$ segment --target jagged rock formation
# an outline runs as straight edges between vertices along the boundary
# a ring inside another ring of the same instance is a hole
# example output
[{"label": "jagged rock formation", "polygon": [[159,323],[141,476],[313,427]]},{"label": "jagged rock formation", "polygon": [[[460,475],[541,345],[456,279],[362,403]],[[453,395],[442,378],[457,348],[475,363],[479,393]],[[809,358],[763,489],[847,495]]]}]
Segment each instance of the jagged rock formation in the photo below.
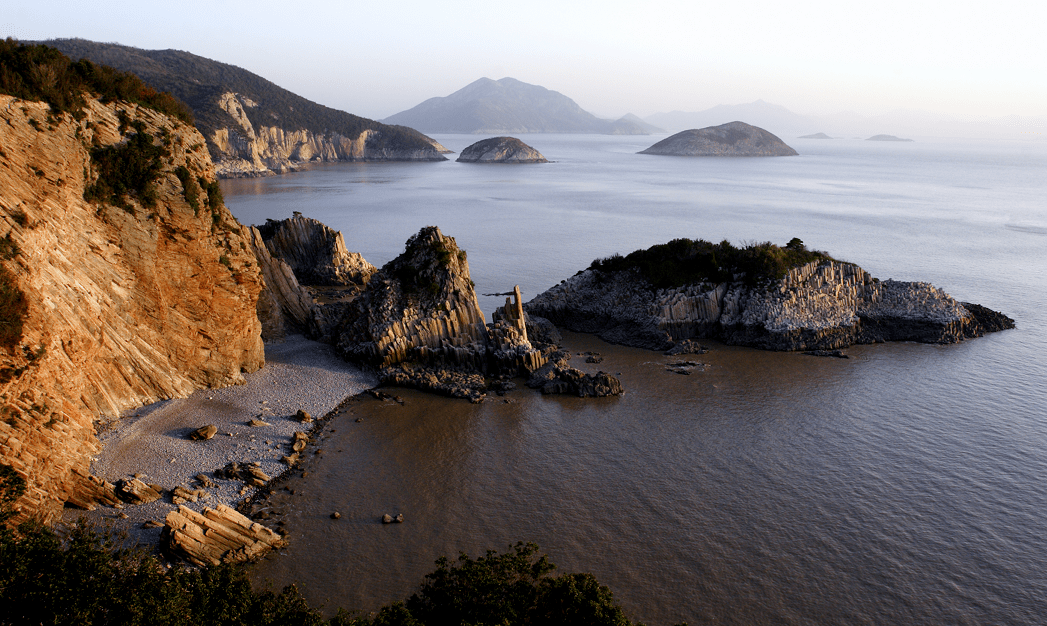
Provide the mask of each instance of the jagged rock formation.
[{"label": "jagged rock formation", "polygon": [[457,160],[458,162],[477,163],[548,163],[547,159],[536,150],[518,139],[511,137],[495,137],[476,142],[464,149]]},{"label": "jagged rock formation", "polygon": [[610,342],[662,350],[668,349],[677,341],[694,338],[716,338],[726,343],[775,350],[830,350],[856,344],[896,341],[951,343],[1014,325],[1010,318],[975,305],[964,305],[928,283],[877,280],[856,265],[827,260],[792,268],[784,278],[762,287],[747,287],[743,283],[695,284],[677,288],[655,290],[637,271],[606,273],[589,268],[526,303],[526,310],[575,331],[595,333]]},{"label": "jagged rock formation", "polygon": [[[11,347],[0,347],[0,462],[14,467],[28,482],[27,494],[15,505],[22,513],[53,521],[66,501],[89,505],[91,496],[112,491],[89,478],[89,461],[98,448],[93,419],[162,399],[184,396],[197,388],[241,383],[243,372],[258,369],[265,362],[256,305],[262,283],[257,263],[247,244],[249,235],[216,197],[217,185],[201,190],[194,181],[214,181],[215,171],[196,129],[152,110],[123,102],[88,101],[82,120],[52,115],[47,104],[0,96],[0,235],[4,240],[1,266],[10,277],[4,293],[24,293],[25,317]],[[169,153],[159,161],[152,208],[141,205],[144,198],[128,198],[125,208],[84,200],[85,191],[103,172],[92,157],[91,148],[126,144],[140,133]],[[188,184],[197,193],[191,206],[176,170],[184,166]]]},{"label": "jagged rock formation", "polygon": [[683,131],[658,142],[639,154],[645,154],[679,156],[794,156],[798,153],[776,136],[763,129],[742,122],[736,121],[718,126]]},{"label": "jagged rock formation", "polygon": [[594,375],[583,372],[566,364],[571,357],[568,352],[560,350],[550,355],[547,363],[533,372],[526,383],[530,387],[540,390],[543,395],[556,394],[575,395],[579,397],[595,397],[618,396],[624,394],[624,389],[619,380],[613,376],[601,371]]},{"label": "jagged rock formation", "polygon": [[269,220],[265,225],[258,227],[266,246],[272,255],[287,262],[300,282],[309,285],[335,285],[339,286],[364,285],[377,270],[358,253],[348,251],[341,232],[335,231],[317,220],[296,214],[291,218],[280,221]]},{"label": "jagged rock formation", "polygon": [[337,330],[336,346],[345,358],[374,367],[386,382],[479,400],[486,389],[483,374],[529,371],[544,363],[544,357],[527,341],[518,288],[515,292],[516,302],[507,301],[507,309],[496,313],[496,320],[489,328],[478,305],[465,254],[451,237],[446,237],[435,227],[425,227],[407,241],[405,252],[374,274],[362,293],[351,302]]},{"label": "jagged rock formation", "polygon": [[161,535],[161,548],[167,556],[180,558],[201,567],[226,563],[239,563],[255,560],[270,550],[285,545],[281,535],[241,514],[232,508],[221,504],[213,509],[205,508],[199,513],[182,505],[167,515]]},{"label": "jagged rock formation", "polygon": [[74,59],[84,58],[135,74],[158,91],[168,92],[190,105],[220,177],[260,176],[289,171],[311,162],[340,161],[440,161],[447,149],[412,128],[388,125],[323,106],[296,95],[244,69],[177,50],[144,50],[126,46],[75,39],[60,39],[44,42]]},{"label": "jagged rock formation", "polygon": [[[296,214],[291,218],[280,221],[270,220],[261,227],[252,227],[252,246],[266,281],[266,288],[260,296],[258,313],[263,327],[263,337],[267,340],[279,339],[289,330],[303,332],[312,337],[330,343],[334,341],[333,333],[347,306],[377,270],[358,253],[348,252],[342,235],[316,220]],[[337,287],[333,290],[325,290],[323,298],[317,291],[318,286]]]},{"label": "jagged rock formation", "polygon": [[496,81],[488,78],[482,78],[447,96],[431,98],[412,108],[383,119],[386,124],[402,124],[430,133],[501,134],[508,133],[555,133],[650,134],[643,122],[627,116],[614,121],[601,119],[585,111],[571,99],[557,92],[508,77]]}]

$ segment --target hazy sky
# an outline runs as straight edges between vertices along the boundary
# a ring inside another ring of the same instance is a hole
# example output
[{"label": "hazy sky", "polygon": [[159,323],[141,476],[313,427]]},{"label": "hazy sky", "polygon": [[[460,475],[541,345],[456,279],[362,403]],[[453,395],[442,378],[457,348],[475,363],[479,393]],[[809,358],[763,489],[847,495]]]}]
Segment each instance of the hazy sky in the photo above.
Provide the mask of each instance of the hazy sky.
[{"label": "hazy sky", "polygon": [[4,0],[0,36],[27,39],[75,37],[152,49],[175,48],[243,67],[311,100],[371,118],[384,118],[434,96],[444,96],[481,77],[511,77],[559,91],[597,115],[611,117],[630,112],[643,116],[670,110],[698,111],[719,104],[737,104],[762,99],[804,114],[822,114],[848,110],[871,116],[897,109],[927,110],[962,117],[1047,115],[1047,3],[1024,0],[930,2],[882,0],[866,3],[726,0],[718,2],[584,2],[532,0],[520,2],[450,0],[342,2],[303,0],[276,3],[217,0],[170,2]]}]

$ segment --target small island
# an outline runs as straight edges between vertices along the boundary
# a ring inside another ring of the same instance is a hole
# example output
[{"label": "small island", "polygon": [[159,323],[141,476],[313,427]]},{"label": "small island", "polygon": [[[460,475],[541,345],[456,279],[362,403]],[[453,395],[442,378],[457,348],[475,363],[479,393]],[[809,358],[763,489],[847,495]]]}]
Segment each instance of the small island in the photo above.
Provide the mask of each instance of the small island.
[{"label": "small island", "polygon": [[762,157],[767,156],[797,156],[797,152],[779,138],[766,130],[738,121],[717,126],[683,131],[658,142],[639,154],[678,156]]},{"label": "small island", "polygon": [[547,159],[536,150],[514,137],[495,137],[479,141],[469,146],[463,150],[457,161],[469,163],[548,163]]},{"label": "small island", "polygon": [[913,142],[914,140],[907,138],[901,138],[896,136],[885,134],[879,134],[871,137],[867,138],[867,141],[881,141],[904,142]]},{"label": "small island", "polygon": [[832,137],[824,133],[821,132],[797,137],[800,139],[833,139]]}]

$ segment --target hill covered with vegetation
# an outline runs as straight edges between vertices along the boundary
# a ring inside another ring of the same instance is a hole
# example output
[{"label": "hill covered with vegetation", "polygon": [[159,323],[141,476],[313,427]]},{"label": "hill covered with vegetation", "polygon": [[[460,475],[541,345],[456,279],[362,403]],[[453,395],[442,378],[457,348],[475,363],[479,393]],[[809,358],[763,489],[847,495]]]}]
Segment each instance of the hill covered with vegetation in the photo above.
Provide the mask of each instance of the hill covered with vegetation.
[{"label": "hill covered with vegetation", "polygon": [[167,92],[188,104],[215,160],[221,160],[215,141],[216,132],[229,128],[239,130],[241,126],[222,105],[223,95],[237,94],[243,113],[254,129],[277,128],[287,133],[306,131],[316,136],[336,134],[354,140],[368,130],[375,136],[367,138],[375,152],[388,153],[423,153],[427,158],[406,160],[441,160],[428,138],[413,129],[385,124],[318,104],[291,92],[245,69],[179,50],[147,50],[111,43],[101,43],[78,39],[57,39],[44,42],[75,60],[85,59],[137,75],[154,90]]}]

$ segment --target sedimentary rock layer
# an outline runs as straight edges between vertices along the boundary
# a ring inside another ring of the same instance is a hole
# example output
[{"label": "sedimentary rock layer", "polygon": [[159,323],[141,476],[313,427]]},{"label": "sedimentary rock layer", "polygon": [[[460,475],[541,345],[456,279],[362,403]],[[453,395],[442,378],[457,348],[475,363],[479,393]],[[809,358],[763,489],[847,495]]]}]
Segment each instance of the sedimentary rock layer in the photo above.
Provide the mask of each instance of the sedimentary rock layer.
[{"label": "sedimentary rock layer", "polygon": [[950,343],[1014,325],[1009,318],[976,305],[963,305],[939,289],[921,282],[879,281],[854,264],[823,260],[792,269],[784,278],[762,287],[749,287],[741,283],[699,284],[656,290],[635,271],[608,273],[588,269],[552,288],[525,304],[526,310],[575,331],[595,333],[611,342],[662,350],[671,347],[675,341],[693,338],[717,338],[727,343],[776,350],[836,349],[855,344],[895,341]]},{"label": "sedimentary rock layer", "polygon": [[[90,101],[82,121],[50,115],[48,105],[0,95],[0,236],[9,242],[1,265],[11,274],[13,287],[23,293],[28,307],[19,338],[13,347],[0,349],[0,462],[14,467],[28,482],[28,491],[16,505],[23,517],[32,514],[46,521],[54,519],[64,502],[98,489],[88,480],[90,456],[98,449],[92,422],[97,415],[116,415],[129,408],[190,393],[195,388],[241,383],[243,373],[263,366],[264,356],[256,305],[262,283],[247,232],[218,200],[199,188],[194,210],[174,169],[185,166],[191,180],[214,181],[215,171],[198,130],[153,111],[126,103]],[[131,197],[124,208],[84,201],[84,189],[99,176],[89,148],[120,144],[139,131],[150,135],[168,151],[155,184],[156,204],[147,208]],[[127,122],[142,122],[139,130],[130,129]]]}]

